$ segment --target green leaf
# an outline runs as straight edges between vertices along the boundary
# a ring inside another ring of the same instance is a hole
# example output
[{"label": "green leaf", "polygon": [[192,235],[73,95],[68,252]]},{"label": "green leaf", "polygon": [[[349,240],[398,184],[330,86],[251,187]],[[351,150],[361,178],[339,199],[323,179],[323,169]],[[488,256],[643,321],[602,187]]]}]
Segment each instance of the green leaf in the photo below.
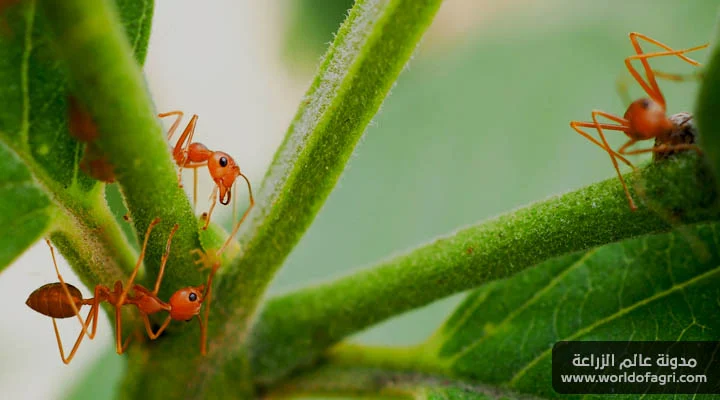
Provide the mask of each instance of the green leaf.
[{"label": "green leaf", "polygon": [[0,168],[3,172],[4,177],[0,183],[0,224],[3,228],[0,232],[0,271],[11,264],[13,260],[35,241],[48,227],[51,223],[51,214],[57,209],[51,204],[47,195],[35,183],[29,170],[4,143],[0,141]]},{"label": "green leaf", "polygon": [[[720,223],[695,226],[688,237],[675,232],[663,235],[648,236],[549,261],[507,280],[491,283],[476,291],[460,306],[430,343],[435,348],[439,363],[449,375],[507,387],[517,391],[555,398],[551,385],[551,347],[559,340],[669,340],[715,340],[720,333],[720,316],[717,312],[720,278]],[[700,243],[708,252],[702,255],[693,249]],[[504,360],[500,364],[489,360]]]},{"label": "green leaf", "polygon": [[[263,310],[251,337],[252,360],[257,380],[264,384],[274,381],[299,365],[309,364],[326,348],[347,336],[390,317],[493,280],[507,277],[553,257],[644,234],[670,230],[669,222],[688,223],[717,219],[720,214],[716,206],[716,196],[709,174],[702,161],[691,155],[644,168],[640,182],[630,173],[626,178],[632,186],[644,185],[646,205],[636,212],[630,211],[618,180],[613,178],[574,192],[552,198],[438,239],[409,253],[392,258],[370,268],[335,281],[301,290],[271,299]],[[668,220],[667,210],[672,210],[674,216]],[[381,308],[377,299],[383,299]]]},{"label": "green leaf", "polygon": [[710,165],[716,178],[716,185],[720,186],[720,120],[718,117],[718,110],[720,110],[720,19],[718,19],[718,23],[716,27],[715,42],[711,50],[711,55],[708,63],[704,70],[703,83],[700,90],[696,107],[696,118],[700,133],[699,141],[702,149],[706,154]]},{"label": "green leaf", "polygon": [[[3,178],[0,182],[0,222],[5,228],[0,236],[4,247],[0,252],[0,271],[42,235],[55,230],[54,238],[65,237],[57,245],[74,265],[87,285],[101,282],[109,284],[124,276],[134,263],[134,258],[105,204],[102,194],[103,186],[83,173],[78,165],[85,146],[68,134],[67,103],[69,88],[67,76],[47,35],[47,20],[36,10],[35,1],[24,1],[7,9],[2,18],[8,22],[6,34],[0,35],[0,100],[3,106],[0,116],[0,168]],[[138,15],[151,14],[152,4],[151,0],[131,1],[125,0],[117,3],[124,17],[126,34],[134,38],[136,57],[143,61],[149,37],[150,18],[142,19]],[[101,267],[91,264],[92,259],[107,259],[107,264]]]}]

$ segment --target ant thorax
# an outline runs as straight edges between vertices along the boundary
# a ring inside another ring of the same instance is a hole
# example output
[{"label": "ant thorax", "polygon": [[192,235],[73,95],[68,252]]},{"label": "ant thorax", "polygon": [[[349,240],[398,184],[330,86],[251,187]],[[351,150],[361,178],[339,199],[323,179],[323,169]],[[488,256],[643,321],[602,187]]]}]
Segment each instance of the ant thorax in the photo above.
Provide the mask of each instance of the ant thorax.
[{"label": "ant thorax", "polygon": [[628,137],[638,140],[645,140],[666,135],[672,130],[672,124],[668,119],[666,115],[665,108],[657,102],[648,98],[642,98],[631,103],[624,115],[629,124],[629,129],[626,133]]}]

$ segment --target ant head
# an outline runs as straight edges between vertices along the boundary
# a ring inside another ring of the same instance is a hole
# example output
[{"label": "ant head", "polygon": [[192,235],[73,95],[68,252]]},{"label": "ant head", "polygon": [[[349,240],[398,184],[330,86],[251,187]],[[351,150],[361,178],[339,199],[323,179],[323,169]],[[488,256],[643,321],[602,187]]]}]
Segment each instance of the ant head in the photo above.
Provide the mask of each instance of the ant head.
[{"label": "ant head", "polygon": [[640,140],[648,139],[664,135],[672,129],[672,124],[668,119],[665,112],[665,108],[659,103],[649,98],[642,98],[631,103],[626,112],[624,118],[629,121],[631,129],[628,135],[632,138]]},{"label": "ant head", "polygon": [[169,301],[171,307],[170,312],[171,319],[187,321],[191,319],[200,313],[200,309],[203,301],[204,284],[200,286],[184,288],[179,290],[172,295]]},{"label": "ant head", "polygon": [[225,205],[229,204],[231,198],[231,194],[230,190],[236,179],[240,174],[240,170],[232,157],[226,153],[218,151],[213,153],[213,154],[208,161],[208,167],[212,176],[220,191],[220,200],[221,204]]}]

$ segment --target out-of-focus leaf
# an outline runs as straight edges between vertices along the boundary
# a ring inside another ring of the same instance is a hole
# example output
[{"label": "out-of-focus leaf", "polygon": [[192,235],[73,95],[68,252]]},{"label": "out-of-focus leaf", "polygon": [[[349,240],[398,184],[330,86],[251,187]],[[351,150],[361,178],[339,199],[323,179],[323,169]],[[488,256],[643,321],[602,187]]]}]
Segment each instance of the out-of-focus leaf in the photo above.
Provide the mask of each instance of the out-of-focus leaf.
[{"label": "out-of-focus leaf", "polygon": [[711,56],[707,66],[705,67],[703,81],[698,97],[696,113],[696,117],[700,132],[700,143],[702,148],[706,154],[710,165],[714,172],[717,184],[720,188],[720,116],[719,112],[720,108],[720,19],[718,19],[718,24],[716,28],[715,43],[713,44]]}]

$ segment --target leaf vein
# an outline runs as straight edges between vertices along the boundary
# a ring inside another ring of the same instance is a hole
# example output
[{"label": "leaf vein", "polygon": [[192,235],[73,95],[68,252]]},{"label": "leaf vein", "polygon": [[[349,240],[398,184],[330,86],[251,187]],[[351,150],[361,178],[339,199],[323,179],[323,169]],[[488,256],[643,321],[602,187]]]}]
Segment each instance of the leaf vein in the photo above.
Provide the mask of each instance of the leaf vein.
[{"label": "leaf vein", "polygon": [[142,2],[143,4],[142,9],[142,13],[137,22],[139,27],[137,30],[132,46],[133,53],[135,53],[137,46],[142,35],[142,29],[140,29],[143,25],[145,20],[147,17],[147,10],[148,0]]},{"label": "leaf vein", "polygon": [[[509,314],[499,323],[495,332],[500,332],[502,328],[523,311],[538,300],[546,293],[560,282],[567,274],[583,265],[585,261],[598,251],[598,248],[589,251],[574,263],[570,265],[561,273],[555,277],[544,287],[537,292],[519,307]],[[456,354],[449,358],[449,363],[453,363],[482,343],[484,340],[493,335],[489,334],[478,339],[471,343]]]},{"label": "leaf vein", "polygon": [[20,73],[23,106],[20,134],[21,143],[29,147],[29,129],[30,107],[29,82],[29,61],[33,46],[32,38],[32,34],[35,17],[35,1],[30,1],[29,9],[27,19],[25,35],[25,48],[22,57]]},{"label": "leaf vein", "polygon": [[[623,308],[605,318],[599,320],[567,337],[561,340],[569,341],[576,339],[588,333],[601,326],[611,322],[637,309],[669,295],[673,294],[691,285],[708,278],[720,272],[720,265],[700,275],[655,294],[645,299],[636,302],[629,307]],[[514,386],[528,371],[551,353],[552,347],[542,353],[532,360],[523,368],[514,375],[508,382],[509,386]]]}]

